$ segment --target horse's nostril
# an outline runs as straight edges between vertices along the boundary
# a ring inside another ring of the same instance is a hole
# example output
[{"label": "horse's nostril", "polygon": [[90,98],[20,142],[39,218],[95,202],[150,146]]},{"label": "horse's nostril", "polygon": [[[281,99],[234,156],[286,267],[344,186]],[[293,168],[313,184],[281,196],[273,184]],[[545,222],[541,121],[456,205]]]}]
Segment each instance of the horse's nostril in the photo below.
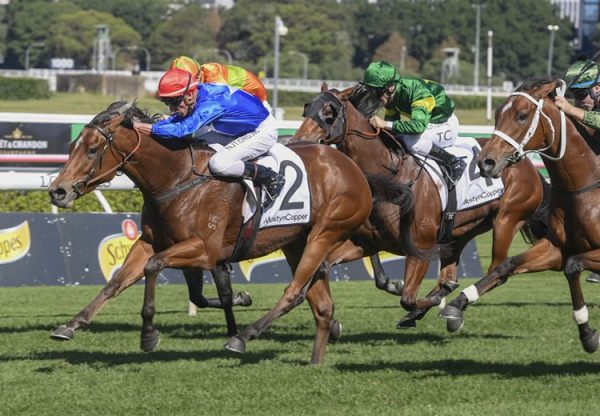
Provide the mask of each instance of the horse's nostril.
[{"label": "horse's nostril", "polygon": [[486,166],[491,167],[495,165],[495,161],[492,159],[487,159],[483,160],[483,165]]},{"label": "horse's nostril", "polygon": [[63,200],[65,197],[67,193],[63,188],[58,188],[50,190],[49,189],[50,198],[51,196],[52,200],[59,201]]}]

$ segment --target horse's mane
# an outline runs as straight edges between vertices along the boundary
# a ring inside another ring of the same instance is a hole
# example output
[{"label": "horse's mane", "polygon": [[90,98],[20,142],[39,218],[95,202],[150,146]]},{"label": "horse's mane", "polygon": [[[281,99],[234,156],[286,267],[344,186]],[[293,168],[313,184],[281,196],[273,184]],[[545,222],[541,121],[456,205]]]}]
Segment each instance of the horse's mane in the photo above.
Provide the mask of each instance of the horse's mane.
[{"label": "horse's mane", "polygon": [[557,81],[557,77],[533,77],[525,80],[516,88],[515,92],[523,92],[538,88],[543,86]]},{"label": "horse's mane", "polygon": [[131,103],[121,100],[111,103],[106,109],[95,116],[90,123],[94,125],[102,125],[108,122],[118,115],[122,113],[122,109],[128,106],[129,108],[126,110],[124,119],[130,121],[134,118],[146,123],[154,123],[154,120],[147,114],[146,110],[143,110],[136,106],[136,102]]},{"label": "horse's mane", "polygon": [[357,84],[352,90],[349,96],[349,99],[352,104],[364,117],[368,119],[377,113],[377,112],[382,106],[380,99],[381,97],[380,91],[373,88],[369,88],[362,84]]}]

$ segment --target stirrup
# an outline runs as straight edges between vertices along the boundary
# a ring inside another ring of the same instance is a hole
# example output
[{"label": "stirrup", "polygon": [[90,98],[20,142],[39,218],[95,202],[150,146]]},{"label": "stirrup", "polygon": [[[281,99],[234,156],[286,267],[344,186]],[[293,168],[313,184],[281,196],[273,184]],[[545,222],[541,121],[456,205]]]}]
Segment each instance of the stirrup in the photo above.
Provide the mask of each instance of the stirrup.
[{"label": "stirrup", "polygon": [[277,198],[281,192],[285,184],[285,177],[280,174],[276,174],[269,183],[263,185],[264,195],[263,207],[266,209],[270,207]]}]

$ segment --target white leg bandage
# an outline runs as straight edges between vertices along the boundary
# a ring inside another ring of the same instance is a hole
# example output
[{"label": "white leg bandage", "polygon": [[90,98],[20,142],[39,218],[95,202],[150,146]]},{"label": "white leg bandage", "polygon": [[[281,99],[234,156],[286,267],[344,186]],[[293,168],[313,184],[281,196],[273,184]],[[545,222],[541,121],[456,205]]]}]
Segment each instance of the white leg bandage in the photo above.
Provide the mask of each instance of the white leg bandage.
[{"label": "white leg bandage", "polygon": [[477,289],[475,285],[471,285],[463,290],[462,293],[466,296],[469,303],[473,303],[479,299],[479,295]]},{"label": "white leg bandage", "polygon": [[588,310],[586,305],[584,305],[581,309],[573,311],[573,317],[575,321],[578,325],[588,322]]}]

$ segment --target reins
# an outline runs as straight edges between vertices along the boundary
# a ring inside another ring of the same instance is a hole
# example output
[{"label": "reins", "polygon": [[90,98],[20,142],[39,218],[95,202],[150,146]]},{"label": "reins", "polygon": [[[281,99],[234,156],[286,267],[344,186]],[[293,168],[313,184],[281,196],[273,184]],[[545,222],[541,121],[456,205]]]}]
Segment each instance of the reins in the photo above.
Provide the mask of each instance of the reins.
[{"label": "reins", "polygon": [[[552,156],[544,152],[553,146],[556,138],[556,134],[552,119],[543,111],[544,101],[544,97],[537,100],[530,95],[524,92],[513,92],[510,96],[521,96],[532,102],[536,106],[536,110],[529,128],[520,142],[500,130],[495,129],[492,134],[501,138],[516,149],[515,153],[506,160],[511,164],[516,163],[523,159],[527,154],[536,153],[542,157],[551,160],[556,161],[563,158],[566,150],[566,143],[567,139],[566,132],[566,119],[564,111],[560,110],[560,147],[558,156]],[[523,150],[535,134],[540,124],[541,116],[545,119],[550,127],[552,135],[549,145],[541,149]],[[561,79],[562,85],[556,91],[558,95],[564,95],[566,87],[565,83]]]},{"label": "reins", "polygon": [[[83,195],[90,184],[94,183],[116,171],[118,171],[127,164],[141,145],[141,136],[138,130],[134,129],[137,138],[137,142],[133,150],[128,155],[118,149],[113,139],[112,132],[107,131],[103,128],[95,124],[86,124],[83,128],[91,128],[96,130],[103,136],[106,141],[101,153],[90,170],[86,175],[84,179],[76,182],[73,186],[73,190],[79,197]],[[95,173],[101,166],[104,155],[109,148],[115,157],[116,158],[122,157],[122,160],[118,164],[96,177],[94,177]]]},{"label": "reins", "polygon": [[[318,141],[323,144],[339,146],[343,147],[347,136],[351,134],[365,140],[374,140],[380,137],[382,132],[393,141],[397,145],[399,149],[403,149],[402,145],[395,136],[390,131],[377,127],[374,132],[365,131],[349,128],[347,120],[345,105],[332,91],[323,91],[305,110],[303,116],[312,118],[321,128],[325,133],[325,137]],[[332,105],[338,111],[338,115],[331,124],[327,124],[322,118],[321,112],[314,109],[320,106],[321,108],[326,104]],[[409,186],[412,186],[420,176],[425,166],[416,159],[419,170],[415,178],[410,182]],[[383,168],[389,171],[391,175],[397,175],[398,169],[390,165],[390,167],[383,165]],[[389,146],[385,145],[390,155],[390,159],[392,164],[394,159],[394,152]],[[339,125],[340,122],[344,124]]]}]

